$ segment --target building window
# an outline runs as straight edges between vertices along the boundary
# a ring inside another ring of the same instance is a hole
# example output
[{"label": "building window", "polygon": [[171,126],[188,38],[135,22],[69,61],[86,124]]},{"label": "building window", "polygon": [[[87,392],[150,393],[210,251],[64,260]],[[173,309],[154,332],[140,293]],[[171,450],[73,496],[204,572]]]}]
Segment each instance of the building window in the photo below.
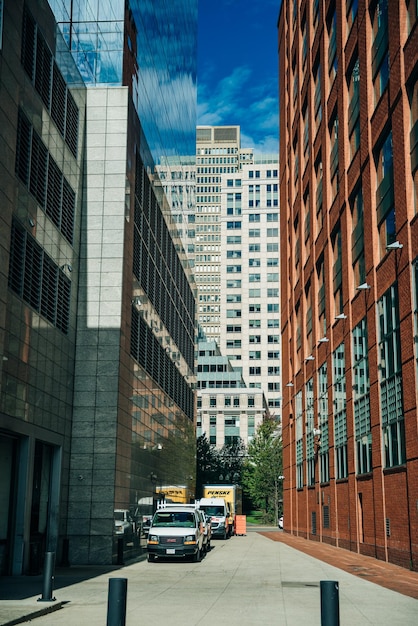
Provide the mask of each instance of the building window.
[{"label": "building window", "polygon": [[226,314],[227,312],[227,318],[240,318],[241,316],[241,310],[233,309],[227,309]]},{"label": "building window", "polygon": [[319,56],[315,63],[313,71],[313,75],[315,88],[314,97],[314,111],[315,127],[315,131],[318,131],[320,125],[322,120],[322,100],[321,77],[321,66],[319,62]]},{"label": "building window", "polygon": [[[261,289],[257,289],[259,288],[255,289],[249,289],[249,298],[260,298],[261,296]],[[260,305],[256,305],[259,307],[260,307]],[[251,312],[251,307],[250,310]]]},{"label": "building window", "polygon": [[306,447],[307,469],[307,486],[315,486],[315,468],[316,464],[315,459],[314,430],[314,407],[313,384],[313,380],[312,378],[307,381],[305,388],[305,410],[306,432]]},{"label": "building window", "polygon": [[268,228],[267,231],[267,237],[274,237],[278,238],[278,229],[276,228]]},{"label": "building window", "polygon": [[217,400],[216,396],[210,396],[209,406],[212,408],[216,407],[217,405]]},{"label": "building window", "polygon": [[[261,312],[261,305],[259,304],[250,304],[249,307],[249,313],[257,313]],[[259,290],[255,290],[253,291],[257,291]]]},{"label": "building window", "polygon": [[255,252],[260,252],[261,250],[261,245],[258,243],[251,243],[253,244],[249,244],[249,251],[250,253]]},{"label": "building window", "polygon": [[402,385],[401,353],[399,315],[399,301],[397,285],[395,284],[389,289],[377,303],[379,324],[379,364],[378,362],[380,386],[381,414],[386,467],[392,467],[404,464],[406,459]]},{"label": "building window", "polygon": [[350,33],[353,24],[355,19],[356,19],[358,11],[358,0],[348,0],[346,10],[348,33]]},{"label": "building window", "polygon": [[260,214],[256,214],[250,213],[248,217],[249,217],[249,222],[252,223],[260,222]]},{"label": "building window", "polygon": [[330,136],[330,146],[331,150],[330,155],[330,172],[332,195],[332,202],[335,199],[339,190],[339,149],[338,132],[339,126],[338,117],[335,112],[332,119],[329,130]]},{"label": "building window", "polygon": [[346,401],[345,353],[344,346],[342,342],[333,353],[333,398],[334,420],[334,439],[335,455],[336,477],[338,479],[346,478],[348,474],[347,443]]},{"label": "building window", "polygon": [[233,401],[233,406],[236,408],[240,407],[240,397],[238,396],[234,396]]},{"label": "building window", "polygon": [[227,265],[226,269],[227,273],[241,273],[241,265]]},{"label": "building window", "polygon": [[229,259],[233,258],[234,259],[241,258],[242,255],[241,250],[227,250],[227,258]]},{"label": "building window", "polygon": [[417,21],[418,13],[418,5],[417,0],[407,0],[406,2],[407,6],[408,18],[408,34],[411,32],[414,26]]},{"label": "building window", "polygon": [[315,444],[319,447],[320,475],[319,479],[321,483],[329,482],[330,478],[329,461],[329,434],[328,411],[328,393],[327,370],[327,362],[324,362],[321,366],[318,371],[318,421],[320,433]]},{"label": "building window", "polygon": [[296,487],[299,489],[303,488],[304,483],[303,478],[303,424],[302,395],[302,391],[299,391],[295,397],[295,434],[296,456]]},{"label": "building window", "polygon": [[259,267],[261,266],[261,262],[260,258],[250,258],[249,261],[249,267]]},{"label": "building window", "polygon": [[369,391],[370,387],[368,357],[367,328],[367,323],[365,318],[353,330],[353,393],[356,448],[357,474],[362,474],[367,473],[372,471],[372,439],[370,419],[370,406]]},{"label": "building window", "polygon": [[415,347],[416,373],[416,378],[418,381],[418,258],[416,258],[413,264],[413,274],[412,278],[413,282],[413,288],[414,300],[413,298],[414,306],[414,321],[415,325],[414,329],[415,339],[414,343]]},{"label": "building window", "polygon": [[249,351],[249,360],[260,360],[261,358],[261,351]]},{"label": "building window", "polygon": [[252,376],[260,376],[261,374],[261,367],[257,366],[258,367],[250,367],[249,370],[249,375]]},{"label": "building window", "polygon": [[343,311],[343,301],[342,278],[342,250],[341,231],[339,225],[335,231],[334,231],[332,239],[333,257],[333,283],[334,303],[335,315],[341,314]]},{"label": "building window", "polygon": [[325,270],[324,259],[322,255],[317,264],[317,278],[318,296],[317,294],[318,302],[318,307],[317,305],[319,324],[319,331],[322,337],[326,334],[327,327],[326,322],[326,302],[325,279]]},{"label": "building window", "polygon": [[347,77],[349,96],[348,123],[349,141],[350,143],[351,159],[353,158],[360,146],[360,105],[359,101],[360,91],[360,77],[359,60],[357,56]]},{"label": "building window", "polygon": [[355,286],[358,286],[366,282],[365,254],[364,253],[364,230],[363,207],[363,201],[362,188],[360,187],[355,193],[353,198],[350,199],[350,203],[352,220],[352,234],[351,238],[352,252],[352,260]]},{"label": "building window", "polygon": [[71,245],[73,243],[74,227],[76,196],[71,187],[39,136],[23,113],[19,111],[16,147],[16,155],[15,170],[16,174],[36,199],[38,204]]},{"label": "building window", "polygon": [[255,405],[255,397],[253,396],[248,396],[247,406],[250,407],[254,407]]},{"label": "building window", "polygon": [[259,237],[261,236],[260,229],[249,229],[249,235],[248,235],[251,239],[251,237],[256,238],[254,237]]},{"label": "building window", "polygon": [[261,328],[261,320],[259,319],[253,319],[249,320],[249,328]]},{"label": "building window", "polygon": [[396,233],[394,195],[393,158],[392,130],[390,131],[378,148],[375,154],[376,172],[377,181],[376,200],[377,220],[379,232],[380,247],[381,255],[385,254],[386,250],[386,246],[392,243],[396,240]]},{"label": "building window", "polygon": [[337,48],[337,17],[336,13],[335,6],[333,6],[328,15],[327,24],[328,36],[329,40],[328,51],[328,69],[331,83],[333,82],[336,75],[338,69]]},{"label": "building window", "polygon": [[68,335],[69,328],[71,289],[71,283],[65,274],[37,242],[16,220],[12,223],[9,272],[9,288],[20,297],[38,313],[48,320],[51,324],[64,333]]},{"label": "building window", "polygon": [[[414,200],[414,211],[416,215],[418,212],[418,80],[415,80],[412,85],[409,86],[408,90],[408,94],[410,106],[410,150],[411,168],[413,180]],[[416,6],[417,2],[410,2]]]},{"label": "building window", "polygon": [[372,73],[375,101],[376,104],[386,88],[389,78],[389,45],[388,22],[388,0],[378,0],[373,6],[371,14],[373,35],[372,56]]}]

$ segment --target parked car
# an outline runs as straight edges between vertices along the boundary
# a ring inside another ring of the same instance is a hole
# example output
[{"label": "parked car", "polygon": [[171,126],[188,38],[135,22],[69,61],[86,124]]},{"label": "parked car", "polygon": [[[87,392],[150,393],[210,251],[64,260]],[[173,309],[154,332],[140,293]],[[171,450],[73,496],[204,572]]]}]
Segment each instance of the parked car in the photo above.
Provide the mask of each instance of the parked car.
[{"label": "parked car", "polygon": [[133,539],[135,529],[134,528],[134,521],[131,515],[129,510],[125,509],[114,509],[114,530],[115,534],[119,536],[123,536],[126,542],[132,541]]},{"label": "parked car", "polygon": [[191,557],[194,561],[199,562],[204,552],[203,541],[204,543],[204,535],[201,516],[195,508],[190,508],[179,505],[178,507],[171,505],[170,507],[158,509],[154,514],[149,531],[147,541],[148,561],[154,561],[156,557],[183,558]]},{"label": "parked car", "polygon": [[203,534],[203,550],[205,554],[210,551],[211,547],[211,540],[212,534],[211,523],[211,519],[203,510],[197,509],[197,511],[201,519]]}]

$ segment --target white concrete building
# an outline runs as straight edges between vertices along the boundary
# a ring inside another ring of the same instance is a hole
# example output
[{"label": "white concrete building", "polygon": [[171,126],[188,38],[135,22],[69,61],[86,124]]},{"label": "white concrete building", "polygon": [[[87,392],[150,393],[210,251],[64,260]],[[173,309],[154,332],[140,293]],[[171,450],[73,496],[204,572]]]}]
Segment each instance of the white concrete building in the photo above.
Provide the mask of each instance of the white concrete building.
[{"label": "white concrete building", "polygon": [[279,216],[278,161],[277,156],[260,155],[254,157],[254,163],[243,165],[238,172],[227,174],[222,177],[221,198],[221,223],[220,236],[222,243],[220,266],[221,270],[220,337],[220,350],[241,373],[248,389],[262,389],[266,396],[270,412],[279,417],[281,402],[280,346],[279,289]]},{"label": "white concrete building", "polygon": [[220,283],[221,265],[221,191],[224,177],[240,171],[245,163],[251,163],[253,158],[251,149],[240,149],[240,126],[215,127],[211,126],[198,126],[197,130],[196,147],[196,201],[194,267],[198,295],[197,310],[197,318],[208,339],[213,339],[219,343],[221,318],[221,287]]}]

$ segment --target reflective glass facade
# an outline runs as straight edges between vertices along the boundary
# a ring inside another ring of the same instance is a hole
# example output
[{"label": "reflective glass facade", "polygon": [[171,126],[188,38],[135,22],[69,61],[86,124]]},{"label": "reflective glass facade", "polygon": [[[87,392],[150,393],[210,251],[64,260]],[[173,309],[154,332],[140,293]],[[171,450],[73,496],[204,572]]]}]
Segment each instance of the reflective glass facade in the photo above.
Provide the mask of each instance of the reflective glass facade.
[{"label": "reflective glass facade", "polygon": [[158,164],[163,156],[194,154],[196,117],[196,52],[197,0],[182,0],[175,3],[163,3],[150,0],[132,0],[126,3],[122,0],[49,0],[56,18],[86,83],[97,85],[128,85],[154,162]]}]

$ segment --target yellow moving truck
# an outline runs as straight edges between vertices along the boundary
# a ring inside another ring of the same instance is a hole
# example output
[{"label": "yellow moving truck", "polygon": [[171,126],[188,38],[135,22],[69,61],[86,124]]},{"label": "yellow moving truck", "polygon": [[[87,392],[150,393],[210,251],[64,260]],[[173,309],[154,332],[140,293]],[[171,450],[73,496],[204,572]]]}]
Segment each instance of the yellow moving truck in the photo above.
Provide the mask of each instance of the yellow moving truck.
[{"label": "yellow moving truck", "polygon": [[169,502],[186,504],[190,503],[190,499],[191,495],[189,487],[184,486],[164,485],[156,488],[156,492],[165,495],[165,499]]},{"label": "yellow moving truck", "polygon": [[221,498],[225,500],[229,509],[230,515],[229,526],[231,530],[228,534],[232,534],[235,527],[235,515],[242,515],[242,488],[238,485],[203,485],[203,498]]}]

